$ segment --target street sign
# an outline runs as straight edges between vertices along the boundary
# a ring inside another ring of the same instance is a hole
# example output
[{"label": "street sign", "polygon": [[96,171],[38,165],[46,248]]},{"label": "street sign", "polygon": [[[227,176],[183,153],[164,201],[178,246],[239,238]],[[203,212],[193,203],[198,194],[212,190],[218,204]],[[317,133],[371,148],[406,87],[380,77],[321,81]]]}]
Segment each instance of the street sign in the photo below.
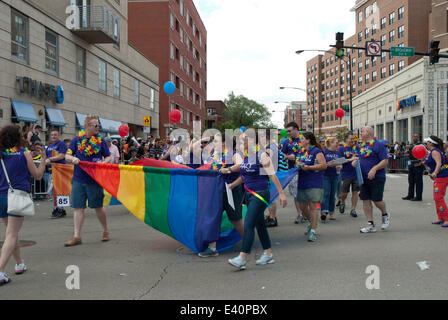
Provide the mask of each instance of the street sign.
[{"label": "street sign", "polygon": [[354,138],[355,142],[358,142],[359,140],[359,135],[358,134],[354,134]]},{"label": "street sign", "polygon": [[150,126],[151,124],[151,117],[149,116],[144,116],[143,119],[143,125],[146,126]]},{"label": "street sign", "polygon": [[390,51],[392,57],[414,57],[415,55],[415,48],[411,47],[391,47]]},{"label": "street sign", "polygon": [[147,126],[146,125],[143,129],[143,132],[147,134],[150,134],[151,132],[151,128]]},{"label": "street sign", "polygon": [[369,41],[371,42],[366,42],[366,56],[381,56],[381,50],[382,48],[380,43],[375,41]]}]

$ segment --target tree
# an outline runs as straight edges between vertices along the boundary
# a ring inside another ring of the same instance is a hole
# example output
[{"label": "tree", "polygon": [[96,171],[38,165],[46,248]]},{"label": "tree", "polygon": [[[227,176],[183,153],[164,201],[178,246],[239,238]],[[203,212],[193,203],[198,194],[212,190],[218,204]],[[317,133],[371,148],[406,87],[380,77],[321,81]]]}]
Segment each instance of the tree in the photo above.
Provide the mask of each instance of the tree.
[{"label": "tree", "polygon": [[343,140],[346,133],[349,131],[347,127],[340,127],[336,129],[336,135],[339,140]]},{"label": "tree", "polygon": [[242,126],[249,128],[275,128],[271,121],[271,114],[267,107],[241,95],[237,96],[232,91],[226,100],[225,99],[226,109],[223,115],[224,121],[220,125],[220,127],[231,128],[239,128]]}]

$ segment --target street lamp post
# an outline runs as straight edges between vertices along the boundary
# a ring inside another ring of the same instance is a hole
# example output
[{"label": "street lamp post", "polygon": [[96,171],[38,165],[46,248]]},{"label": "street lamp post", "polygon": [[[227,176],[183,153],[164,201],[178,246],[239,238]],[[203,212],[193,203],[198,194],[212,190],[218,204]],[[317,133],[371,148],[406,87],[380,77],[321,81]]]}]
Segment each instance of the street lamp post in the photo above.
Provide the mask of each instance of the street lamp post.
[{"label": "street lamp post", "polygon": [[[350,121],[350,131],[353,131],[353,101],[352,103],[353,98],[352,89],[353,91],[352,78],[352,66],[351,55],[350,50],[347,50],[348,54],[348,56],[349,62],[348,60],[349,68],[349,73],[350,93],[349,103]],[[313,51],[329,53],[341,59],[342,61],[347,62],[346,60],[341,57],[340,57],[330,50],[297,50],[296,53],[298,55],[306,51]],[[340,89],[341,87],[342,83],[341,85],[340,83]],[[314,121],[313,124],[314,126]]]}]

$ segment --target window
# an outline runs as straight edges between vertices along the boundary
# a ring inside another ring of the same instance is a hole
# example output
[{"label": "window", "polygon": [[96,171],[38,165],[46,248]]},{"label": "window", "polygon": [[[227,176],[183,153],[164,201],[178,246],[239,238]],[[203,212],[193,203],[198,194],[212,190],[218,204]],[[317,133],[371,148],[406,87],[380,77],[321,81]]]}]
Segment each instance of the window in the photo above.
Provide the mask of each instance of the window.
[{"label": "window", "polygon": [[369,38],[370,30],[371,29],[367,28],[365,30],[365,39],[367,40]]},{"label": "window", "polygon": [[389,32],[389,41],[390,43],[395,41],[395,30],[393,30]]},{"label": "window", "polygon": [[405,64],[404,60],[402,60],[398,62],[398,71],[400,71],[404,69]]},{"label": "window", "polygon": [[28,58],[29,54],[28,47],[28,18],[25,16],[13,10],[11,12],[11,55],[16,58],[24,62],[28,63]]},{"label": "window", "polygon": [[377,57],[375,57],[377,56],[373,57],[372,62],[372,67],[375,67],[377,64]]},{"label": "window", "polygon": [[182,17],[184,14],[184,7],[183,0],[180,0],[180,5],[179,3],[180,7],[180,11]]},{"label": "window", "polygon": [[335,68],[335,72],[336,76],[338,73],[338,69],[339,69],[337,65]]},{"label": "window", "polygon": [[389,66],[389,74],[390,76],[394,75],[395,71],[395,64],[393,64]]},{"label": "window", "polygon": [[180,69],[183,70],[184,60],[182,55],[180,55]]},{"label": "window", "polygon": [[372,82],[375,82],[377,79],[377,71],[373,71],[375,72],[372,72]]},{"label": "window", "polygon": [[381,79],[387,78],[386,77],[386,67],[382,67],[381,70]]},{"label": "window", "polygon": [[360,88],[363,84],[363,78],[361,75],[358,79],[358,85]]},{"label": "window", "polygon": [[[155,107],[155,90],[152,88],[150,88],[150,109],[154,109]],[[181,87],[182,89],[182,86]]]},{"label": "window", "polygon": [[358,67],[358,72],[362,72],[363,66],[362,62],[359,62]]},{"label": "window", "polygon": [[404,26],[400,26],[398,29],[398,38],[403,38],[404,36]]},{"label": "window", "polygon": [[386,18],[385,17],[381,19],[381,30],[382,30],[386,28]]},{"label": "window", "polygon": [[395,21],[395,12],[393,12],[389,14],[389,25],[392,25]]},{"label": "window", "polygon": [[356,58],[353,58],[352,61],[352,67],[355,67],[356,63]]},{"label": "window", "polygon": [[58,73],[58,35],[53,32],[49,30],[46,30],[45,36],[46,40],[45,63],[46,70],[51,72],[54,73]]},{"label": "window", "polygon": [[114,93],[114,97],[119,98],[120,98],[120,70],[119,70],[115,68],[113,70],[113,81]]},{"label": "window", "polygon": [[171,42],[170,47],[170,57],[173,61],[175,57],[175,48],[173,44]]},{"label": "window", "polygon": [[76,46],[76,81],[81,84],[85,85],[86,83],[86,50],[78,46]]},{"label": "window", "polygon": [[375,35],[377,32],[377,26],[378,25],[374,24],[372,26],[372,35]]},{"label": "window", "polygon": [[386,35],[382,35],[381,38],[381,45],[384,46],[386,45]]},{"label": "window", "polygon": [[368,58],[365,62],[365,70],[368,70],[370,66],[370,61]]},{"label": "window", "polygon": [[369,84],[370,78],[370,74],[366,74],[365,77],[365,83],[366,85]]},{"label": "window", "polygon": [[362,56],[362,50],[359,50],[358,53],[358,58],[361,58]]},{"label": "window", "polygon": [[404,12],[405,10],[404,5],[402,8],[401,6],[398,10],[398,20],[400,20],[404,18]]},{"label": "window", "polygon": [[358,42],[361,42],[363,38],[362,39],[363,35],[361,31],[359,34],[358,32]]},{"label": "window", "polygon": [[102,60],[99,60],[99,90],[106,93],[107,91],[107,77],[106,62]]},{"label": "window", "polygon": [[175,19],[173,14],[171,12],[170,17],[170,26],[173,31],[175,27]]},{"label": "window", "polygon": [[183,33],[184,33],[182,28],[180,28],[180,33],[179,31],[180,38],[180,40],[183,44],[184,40],[183,37]]},{"label": "window", "polygon": [[139,87],[139,81],[136,79],[134,79],[134,103],[135,105],[139,105],[140,101],[139,97],[140,95],[139,90],[140,92]]},{"label": "window", "polygon": [[345,89],[343,88],[341,88],[341,96],[342,98],[345,94]]},{"label": "window", "polygon": [[363,13],[364,12],[360,11],[358,13],[358,22],[362,22],[363,18]]},{"label": "window", "polygon": [[386,61],[387,57],[387,53],[386,52],[382,52],[381,55],[381,63],[387,62]]},{"label": "window", "polygon": [[371,8],[372,7],[368,6],[365,8],[365,17],[368,18],[370,16]]}]

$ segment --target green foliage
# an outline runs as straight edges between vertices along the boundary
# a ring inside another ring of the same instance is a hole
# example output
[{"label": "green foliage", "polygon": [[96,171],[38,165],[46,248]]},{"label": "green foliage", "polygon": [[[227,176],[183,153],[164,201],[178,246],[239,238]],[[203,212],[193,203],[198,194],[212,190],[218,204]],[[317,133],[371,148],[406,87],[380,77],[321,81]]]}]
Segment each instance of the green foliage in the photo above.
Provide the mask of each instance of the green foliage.
[{"label": "green foliage", "polygon": [[346,127],[340,127],[342,128],[337,128],[336,131],[336,135],[339,140],[343,140],[344,139],[344,135],[350,130]]}]

